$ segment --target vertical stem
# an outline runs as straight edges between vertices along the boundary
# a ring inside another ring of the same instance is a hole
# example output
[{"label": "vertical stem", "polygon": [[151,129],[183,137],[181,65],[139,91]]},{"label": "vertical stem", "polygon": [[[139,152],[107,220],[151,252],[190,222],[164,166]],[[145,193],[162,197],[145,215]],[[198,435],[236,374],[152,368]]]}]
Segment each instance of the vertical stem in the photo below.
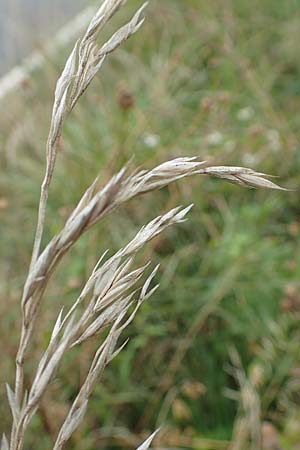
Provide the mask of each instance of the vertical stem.
[{"label": "vertical stem", "polygon": [[49,183],[47,174],[46,173],[41,189],[38,216],[36,232],[34,240],[33,248],[30,266],[29,273],[32,269],[39,256],[40,249],[43,232],[45,220],[46,212],[46,208],[48,197],[48,191]]},{"label": "vertical stem", "polygon": [[61,120],[59,128],[55,135],[55,139],[51,139],[52,131],[52,124],[51,122],[50,130],[47,142],[46,149],[47,161],[46,165],[46,169],[43,181],[41,186],[41,190],[39,204],[37,224],[34,241],[32,255],[29,271],[29,275],[39,256],[45,221],[46,211],[47,202],[48,198],[49,187],[51,182],[56,160],[58,148],[59,141],[61,136],[63,124],[63,120]]},{"label": "vertical stem", "polygon": [[29,341],[32,335],[34,320],[27,326],[23,318],[21,335],[20,339],[19,346],[16,358],[16,370],[15,389],[15,393],[16,401],[19,407],[21,407],[24,391],[24,365],[25,355]]},{"label": "vertical stem", "polygon": [[[46,170],[41,188],[37,224],[33,247],[32,255],[27,280],[28,280],[31,273],[40,253],[41,242],[43,234],[48,196],[49,186],[51,181],[56,159],[57,147],[61,133],[61,129],[58,133],[54,142],[50,140],[51,130],[50,132],[47,144],[47,165]],[[17,404],[21,407],[24,394],[24,363],[26,351],[32,334],[36,317],[35,313],[30,319],[30,323],[26,320],[27,308],[23,308],[22,328],[19,346],[16,358],[16,368],[15,393]]]}]

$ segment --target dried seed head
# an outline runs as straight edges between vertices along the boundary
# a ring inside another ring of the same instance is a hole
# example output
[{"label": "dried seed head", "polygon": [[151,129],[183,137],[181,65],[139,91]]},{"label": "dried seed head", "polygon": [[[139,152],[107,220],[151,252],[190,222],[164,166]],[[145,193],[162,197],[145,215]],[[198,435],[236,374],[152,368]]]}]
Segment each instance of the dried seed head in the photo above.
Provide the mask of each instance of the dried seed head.
[{"label": "dried seed head", "polygon": [[288,190],[282,187],[281,187],[267,179],[270,175],[253,171],[254,170],[242,167],[218,166],[204,168],[202,172],[203,173],[226,180],[244,187],[261,188],[273,189],[280,190]]}]

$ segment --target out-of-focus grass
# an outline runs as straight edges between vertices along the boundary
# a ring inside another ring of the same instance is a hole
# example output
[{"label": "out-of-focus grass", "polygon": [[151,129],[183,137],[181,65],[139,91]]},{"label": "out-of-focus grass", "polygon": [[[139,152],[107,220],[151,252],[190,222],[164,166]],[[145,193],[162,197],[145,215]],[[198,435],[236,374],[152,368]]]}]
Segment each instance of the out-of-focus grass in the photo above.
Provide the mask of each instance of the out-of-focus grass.
[{"label": "out-of-focus grass", "polygon": [[[245,372],[261,397],[262,420],[272,421],[281,434],[287,449],[294,449],[293,424],[300,413],[300,398],[294,393],[300,376],[299,337],[300,224],[298,203],[300,71],[298,52],[300,33],[300,11],[298,2],[274,0],[252,1],[152,0],[146,22],[139,34],[109,60],[68,123],[63,137],[55,179],[50,194],[46,238],[57,232],[81,193],[97,174],[104,180],[134,155],[134,164],[150,167],[171,157],[195,155],[218,164],[244,165],[280,176],[280,183],[296,190],[287,193],[245,190],[213,180],[193,178],[123,207],[86,236],[72,251],[49,289],[36,339],[41,344],[48,340],[50,323],[63,303],[69,306],[103,248],[118,249],[140,225],[169,207],[194,202],[195,206],[188,222],[153,242],[145,256],[161,262],[160,290],[142,310],[130,332],[130,342],[106,372],[105,379],[97,388],[84,427],[75,435],[72,448],[85,450],[102,444],[109,448],[123,448],[135,443],[125,430],[138,434],[164,424],[161,445],[191,448],[227,448],[239,404],[226,396],[227,389],[241,389],[231,371],[230,347],[237,348]],[[29,259],[40,183],[44,165],[44,150],[55,78],[66,55],[57,55],[57,60],[49,63],[3,104],[1,117],[0,232],[1,383],[13,376],[13,356],[16,350],[19,295]],[[38,435],[39,448],[47,448],[49,437],[40,442],[40,433],[53,434],[85,370],[94,345],[91,341],[69,358],[51,388],[51,393],[29,437],[29,446],[34,446]],[[5,430],[9,425],[5,400],[0,405]],[[32,351],[37,358],[40,350],[36,344]]]}]

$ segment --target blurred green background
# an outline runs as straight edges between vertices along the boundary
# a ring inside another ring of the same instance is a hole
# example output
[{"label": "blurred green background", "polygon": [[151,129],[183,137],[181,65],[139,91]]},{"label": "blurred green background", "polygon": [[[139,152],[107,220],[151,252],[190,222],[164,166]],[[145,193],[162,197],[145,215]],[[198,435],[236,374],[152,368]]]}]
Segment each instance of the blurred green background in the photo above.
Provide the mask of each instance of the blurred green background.
[{"label": "blurred green background", "polygon": [[[90,403],[86,420],[74,436],[69,447],[76,450],[132,448],[159,425],[163,427],[156,444],[163,448],[257,450],[300,450],[300,252],[299,192],[300,58],[300,6],[298,1],[266,0],[152,0],[147,10],[146,21],[140,32],[110,57],[66,125],[49,200],[45,241],[58,232],[84,190],[97,175],[104,181],[134,155],[133,165],[149,167],[178,156],[198,156],[219,165],[242,165],[279,176],[279,183],[293,190],[287,192],[246,190],[217,180],[195,177],[178,182],[163,190],[132,201],[111,215],[81,239],[60,267],[48,290],[32,349],[31,367],[27,367],[28,382],[62,304],[70,306],[99,256],[105,249],[116,250],[130,239],[141,225],[178,204],[195,204],[187,222],[166,232],[148,246],[140,258],[162,263],[159,274],[160,289],[142,309],[128,332],[130,343],[107,370]],[[0,237],[1,251],[0,274],[0,334],[1,430],[8,431],[10,424],[3,382],[12,380],[19,330],[19,298],[30,257],[40,185],[44,168],[44,152],[55,82],[70,48],[54,56],[46,55],[47,63],[2,102],[0,125]],[[68,356],[28,434],[26,448],[48,449],[87,369],[97,342],[90,341]],[[131,0],[106,30],[107,34],[124,21],[140,2]],[[256,436],[262,433],[262,445]]]}]

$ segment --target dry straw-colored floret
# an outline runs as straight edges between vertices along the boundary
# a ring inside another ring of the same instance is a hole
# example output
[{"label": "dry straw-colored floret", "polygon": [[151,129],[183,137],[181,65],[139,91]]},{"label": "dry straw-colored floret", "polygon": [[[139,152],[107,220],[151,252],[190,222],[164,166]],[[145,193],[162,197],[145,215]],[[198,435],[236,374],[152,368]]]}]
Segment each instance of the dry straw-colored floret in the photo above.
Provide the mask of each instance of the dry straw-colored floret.
[{"label": "dry straw-colored floret", "polygon": [[[7,384],[7,393],[13,421],[10,443],[4,435],[0,450],[21,450],[24,445],[25,433],[51,381],[59,369],[63,357],[70,349],[92,338],[99,339],[99,345],[85,379],[71,407],[54,443],[54,450],[62,449],[84,417],[92,391],[107,364],[121,351],[126,343],[117,348],[118,339],[125,328],[131,323],[144,301],[154,293],[158,286],[150,287],[157,270],[157,266],[146,276],[150,263],[138,268],[132,268],[137,252],[152,239],[171,225],[182,222],[192,206],[183,209],[178,207],[155,219],[141,229],[131,241],[114,255],[107,259],[107,251],[103,254],[77,299],[66,313],[62,309],[54,325],[50,341],[41,358],[27,393],[24,389],[24,368],[27,349],[33,334],[46,287],[62,258],[84,233],[117,208],[134,197],[160,189],[179,179],[193,175],[209,175],[246,187],[282,189],[269,180],[265,174],[255,172],[248,168],[219,166],[211,167],[195,158],[177,158],[159,165],[151,170],[141,170],[130,173],[128,167],[124,167],[101,188],[96,179],[86,191],[61,230],[41,251],[41,242],[45,221],[48,192],[55,166],[59,141],[66,119],[100,68],[107,55],[113,51],[140,28],[144,20],[141,16],[146,4],[141,7],[127,24],[116,32],[103,46],[97,44],[98,33],[125,2],[124,0],[104,0],[92,20],[84,36],[75,46],[56,85],[54,103],[46,154],[46,171],[41,190],[37,227],[29,271],[22,295],[22,326],[20,342],[16,360],[16,377],[14,390]],[[138,450],[146,450],[150,445],[157,431],[140,446]]]},{"label": "dry straw-colored floret", "polygon": [[204,169],[203,173],[223,179],[239,185],[244,187],[261,188],[265,188],[279,190],[288,190],[283,188],[267,179],[272,176],[263,173],[259,173],[252,170],[252,169],[240,167],[216,166]]}]

